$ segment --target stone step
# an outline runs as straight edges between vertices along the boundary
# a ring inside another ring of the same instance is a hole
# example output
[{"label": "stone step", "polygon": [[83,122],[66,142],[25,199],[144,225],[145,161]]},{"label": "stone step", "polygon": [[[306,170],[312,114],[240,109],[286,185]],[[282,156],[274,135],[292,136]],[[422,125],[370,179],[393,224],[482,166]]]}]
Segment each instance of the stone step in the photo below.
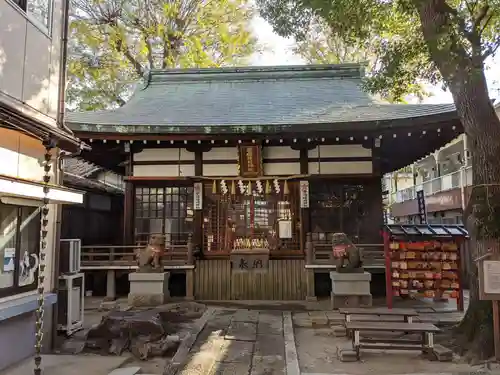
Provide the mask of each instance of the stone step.
[{"label": "stone step", "polygon": [[133,367],[119,368],[114,370],[107,375],[133,375],[140,374],[141,368],[137,366],[135,366]]}]

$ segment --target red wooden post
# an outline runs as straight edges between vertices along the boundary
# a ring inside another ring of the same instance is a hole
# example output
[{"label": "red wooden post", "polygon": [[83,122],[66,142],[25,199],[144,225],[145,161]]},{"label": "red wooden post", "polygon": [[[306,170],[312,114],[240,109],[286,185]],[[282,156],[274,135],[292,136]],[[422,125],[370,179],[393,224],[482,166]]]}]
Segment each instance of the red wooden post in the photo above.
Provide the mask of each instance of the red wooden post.
[{"label": "red wooden post", "polygon": [[392,282],[391,266],[390,247],[390,240],[388,231],[383,231],[384,246],[385,264],[386,295],[386,302],[388,309],[392,309],[393,305]]}]

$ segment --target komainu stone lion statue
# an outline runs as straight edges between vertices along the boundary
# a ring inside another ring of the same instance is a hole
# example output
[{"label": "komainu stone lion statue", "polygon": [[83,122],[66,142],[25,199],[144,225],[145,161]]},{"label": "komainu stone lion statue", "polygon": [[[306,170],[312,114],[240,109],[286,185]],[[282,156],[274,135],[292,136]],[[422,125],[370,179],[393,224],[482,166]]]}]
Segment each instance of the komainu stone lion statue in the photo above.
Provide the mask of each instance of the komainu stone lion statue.
[{"label": "komainu stone lion statue", "polygon": [[150,236],[148,245],[146,247],[139,249],[136,255],[136,259],[138,267],[137,272],[151,273],[154,272],[163,272],[162,256],[163,256],[165,249],[165,243],[163,235],[154,234]]},{"label": "komainu stone lion statue", "polygon": [[337,272],[348,273],[356,273],[363,272],[362,259],[362,253],[352,242],[345,233],[333,233],[332,244],[333,256],[335,260],[336,270]]}]

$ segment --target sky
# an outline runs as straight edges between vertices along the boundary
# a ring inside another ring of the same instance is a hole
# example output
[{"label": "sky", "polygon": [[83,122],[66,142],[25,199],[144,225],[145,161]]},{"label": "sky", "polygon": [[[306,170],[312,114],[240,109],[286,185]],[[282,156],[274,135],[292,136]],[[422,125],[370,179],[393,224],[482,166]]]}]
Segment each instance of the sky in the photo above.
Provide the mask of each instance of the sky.
[{"label": "sky", "polygon": [[[293,53],[292,50],[294,44],[293,40],[283,38],[275,34],[270,24],[260,17],[256,17],[253,22],[253,26],[260,42],[264,46],[264,51],[256,54],[252,57],[251,64],[255,66],[278,65],[301,65],[306,63],[301,58]],[[500,98],[500,56],[497,56],[496,60],[490,59],[487,63],[487,68],[486,73],[490,90],[490,98]],[[435,86],[429,86],[428,89],[433,95],[424,99],[423,103],[451,103],[452,99],[451,94],[447,91],[443,91],[441,87]]]}]

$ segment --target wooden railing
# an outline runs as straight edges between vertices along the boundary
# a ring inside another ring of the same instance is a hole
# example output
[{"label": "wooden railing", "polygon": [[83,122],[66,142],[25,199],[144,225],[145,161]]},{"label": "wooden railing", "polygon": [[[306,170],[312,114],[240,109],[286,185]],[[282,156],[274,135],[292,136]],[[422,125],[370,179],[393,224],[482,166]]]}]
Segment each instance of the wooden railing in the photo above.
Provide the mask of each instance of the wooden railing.
[{"label": "wooden railing", "polygon": [[[311,233],[307,233],[306,238],[306,264],[313,265],[325,265],[334,264],[332,246],[331,242],[314,240]],[[363,257],[363,262],[365,267],[378,267],[376,268],[384,267],[384,244],[369,244],[359,243],[361,244],[354,244],[361,249]]]},{"label": "wooden railing", "polygon": [[[84,268],[128,267],[133,267],[137,265],[136,260],[136,255],[138,250],[144,247],[144,245],[114,246],[103,246],[97,245],[95,246],[82,246],[81,251],[81,267]],[[194,265],[193,250],[193,245],[191,235],[189,235],[187,244],[177,245],[170,245],[166,246],[166,250],[162,259],[163,265],[167,267],[171,266]]]}]

